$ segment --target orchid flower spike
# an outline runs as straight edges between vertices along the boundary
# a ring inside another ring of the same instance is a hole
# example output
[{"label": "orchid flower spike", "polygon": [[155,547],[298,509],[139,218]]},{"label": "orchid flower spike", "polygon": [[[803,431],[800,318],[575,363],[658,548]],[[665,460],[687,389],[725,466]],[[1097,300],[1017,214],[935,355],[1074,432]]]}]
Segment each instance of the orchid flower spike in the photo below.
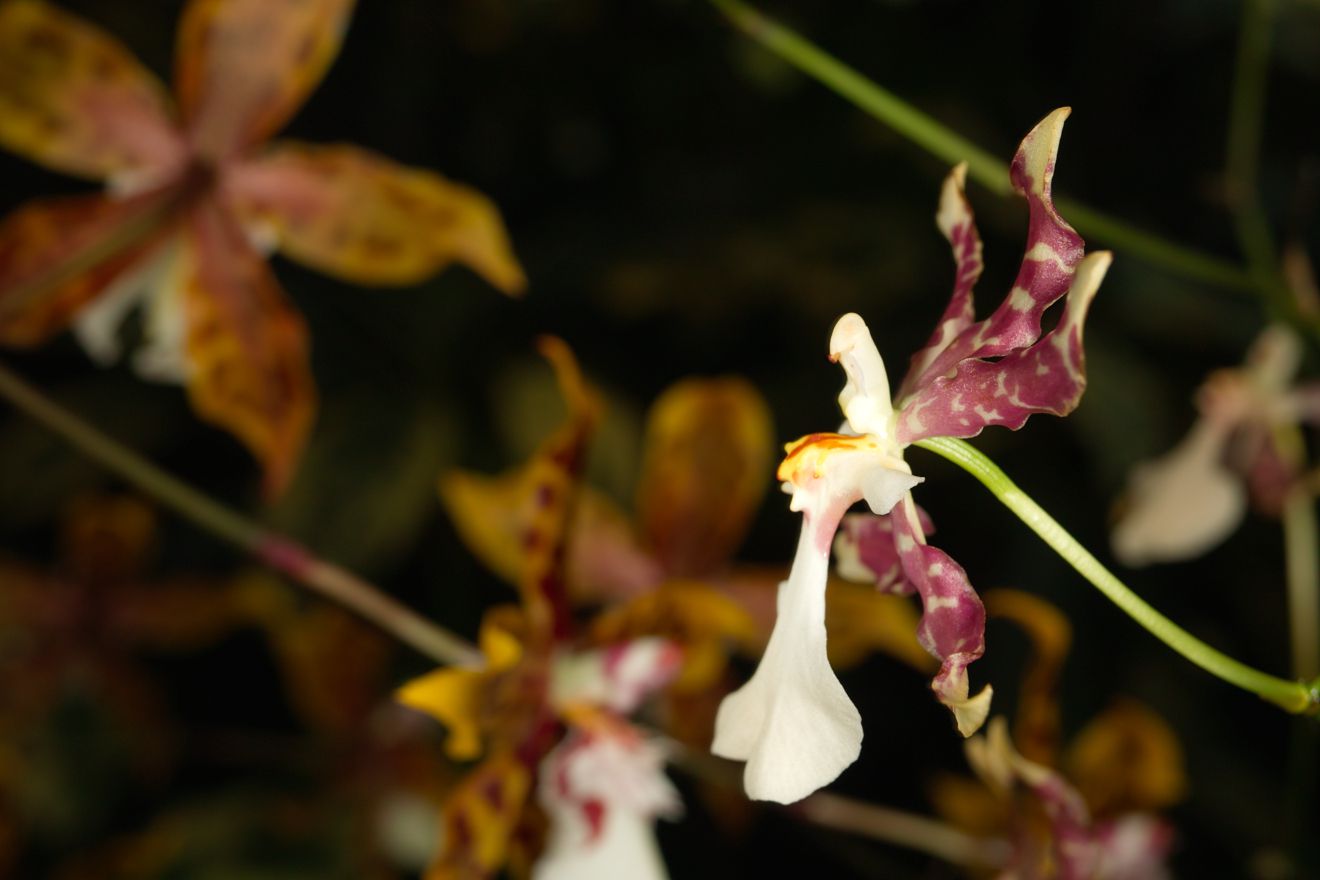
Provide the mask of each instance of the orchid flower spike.
[{"label": "orchid flower spike", "polygon": [[[931,686],[938,699],[952,710],[959,732],[968,737],[982,725],[989,711],[990,688],[971,697],[966,667],[984,652],[984,609],[960,565],[925,541],[930,524],[909,493],[923,478],[914,475],[902,455],[909,444],[930,437],[973,437],[989,424],[1019,429],[1031,413],[1067,414],[1077,405],[1085,385],[1082,333],[1084,317],[1111,259],[1107,252],[1084,256],[1082,239],[1054,210],[1049,191],[1060,136],[1067,107],[1050,114],[1025,137],[1012,163],[1012,183],[1029,200],[1030,220],[1026,253],[1013,289],[989,318],[976,322],[971,293],[982,267],[980,240],[963,189],[966,165],[956,166],[945,182],[936,221],[953,248],[956,266],[953,297],[928,344],[913,357],[909,372],[892,401],[886,367],[862,318],[852,313],[838,320],[830,341],[830,358],[842,366],[848,381],[839,397],[848,433],[814,433],[790,445],[777,474],[804,519],[792,571],[779,588],[777,622],[756,674],[721,704],[712,749],[716,755],[747,761],[744,784],[750,797],[789,804],[830,782],[859,756],[862,737],[861,719],[827,661],[824,614],[830,550],[847,508],[864,499],[874,516],[850,519],[837,544],[842,573],[875,582],[885,591],[920,595],[924,608],[918,640],[942,665]],[[1041,336],[1042,312],[1063,297],[1066,303],[1055,328]]]}]

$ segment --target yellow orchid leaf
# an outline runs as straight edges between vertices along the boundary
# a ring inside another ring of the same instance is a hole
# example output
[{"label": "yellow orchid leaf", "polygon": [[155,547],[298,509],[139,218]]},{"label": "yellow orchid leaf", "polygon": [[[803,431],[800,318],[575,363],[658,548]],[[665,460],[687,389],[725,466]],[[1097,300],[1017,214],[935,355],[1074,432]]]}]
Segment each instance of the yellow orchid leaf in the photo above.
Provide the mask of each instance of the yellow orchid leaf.
[{"label": "yellow orchid leaf", "polygon": [[439,483],[440,498],[466,547],[490,570],[511,585],[518,585],[522,579],[525,552],[521,544],[521,537],[533,517],[535,505],[534,487],[529,468],[525,466],[496,477],[492,477],[461,470],[450,471],[442,476]]},{"label": "yellow orchid leaf", "polygon": [[740,378],[688,379],[673,385],[653,403],[648,419],[642,469],[637,498],[640,529],[670,576],[707,576],[725,565],[741,542],[768,486],[774,451],[774,433],[768,407],[754,387]]},{"label": "yellow orchid leaf", "polygon": [[551,362],[568,410],[564,423],[544,441],[530,460],[512,472],[493,478],[461,472],[448,473],[440,480],[440,495],[461,537],[473,552],[496,573],[517,586],[535,630],[545,634],[549,626],[561,624],[566,613],[565,563],[569,530],[574,512],[586,447],[600,416],[600,402],[585,382],[567,344],[547,336],[538,343],[543,355]]},{"label": "yellow orchid leaf", "polygon": [[405,705],[434,717],[448,728],[449,733],[445,746],[446,753],[455,760],[473,760],[482,753],[481,717],[485,703],[488,676],[484,669],[442,668],[412,680],[398,689],[395,698]]},{"label": "yellow orchid leaf", "polygon": [[480,649],[486,660],[486,668],[492,672],[498,672],[510,669],[517,665],[523,655],[523,649],[521,639],[498,619],[497,615],[489,614],[483,622],[479,636]]},{"label": "yellow orchid leaf", "polygon": [[234,169],[227,177],[226,189],[243,216],[272,230],[281,251],[293,259],[324,272],[364,285],[408,285],[422,281],[455,262],[463,263],[506,294],[520,294],[527,284],[496,206],[478,191],[449,181],[433,172],[407,167],[355,146],[284,143]]},{"label": "yellow orchid leaf", "polygon": [[449,736],[446,742],[446,753],[455,760],[471,760],[481,755],[486,728],[501,721],[493,706],[500,677],[517,666],[523,657],[522,618],[515,608],[497,607],[485,616],[479,636],[480,647],[486,663],[480,668],[443,668],[414,679],[397,690],[395,696],[398,701],[437,719],[449,729]]},{"label": "yellow orchid leaf", "polygon": [[[526,552],[521,540],[536,516],[537,470],[530,463],[494,477],[457,469],[444,474],[439,483],[440,498],[466,547],[493,573],[515,587],[522,581]],[[610,499],[586,486],[579,486],[568,532],[566,571],[569,592],[574,602],[589,603],[633,597],[658,585],[663,578],[657,563],[637,544],[628,521]]]},{"label": "yellow orchid leaf", "polygon": [[528,478],[534,487],[534,516],[520,536],[525,562],[519,589],[533,630],[544,636],[551,625],[558,631],[566,630],[568,613],[565,562],[567,554],[568,531],[572,518],[588,445],[600,418],[601,405],[595,392],[587,384],[569,346],[559,338],[546,336],[538,339],[538,350],[551,364],[567,408],[566,420],[540,447],[528,466]]},{"label": "yellow orchid leaf", "polygon": [[18,347],[37,346],[67,327],[80,310],[102,295],[108,295],[118,282],[132,283],[132,276],[158,254],[169,230],[165,222],[166,200],[156,193],[118,201],[98,195],[39,200],[27,203],[0,221],[0,344]]},{"label": "yellow orchid leaf", "polygon": [[921,615],[909,598],[878,592],[875,588],[837,578],[829,578],[826,595],[826,628],[828,635],[827,648],[831,665],[837,668],[847,668],[858,664],[875,651],[880,651],[901,661],[919,672],[932,673],[940,664],[919,644],[916,634]]},{"label": "yellow orchid leaf", "polygon": [[176,90],[190,141],[198,152],[213,160],[226,159],[267,138],[286,123],[320,81],[338,53],[353,6],[353,0],[189,0],[180,24],[176,53]]},{"label": "yellow orchid leaf", "polygon": [[443,811],[442,850],[424,876],[425,880],[484,880],[495,875],[508,859],[512,840],[525,810],[532,782],[530,769],[511,752],[501,752],[487,759],[466,776],[450,794]]},{"label": "yellow orchid leaf", "polygon": [[1097,818],[1105,818],[1129,812],[1161,810],[1181,800],[1186,793],[1187,783],[1182,750],[1175,732],[1158,714],[1136,701],[1126,700],[1116,703],[1091,721],[1071,742],[1065,762],[1068,773]]},{"label": "yellow orchid leaf", "polygon": [[184,151],[163,87],[121,44],[92,25],[41,0],[10,0],[0,4],[0,146],[60,172],[97,179],[120,173],[167,170],[180,166]]},{"label": "yellow orchid leaf", "polygon": [[1010,620],[1027,635],[1031,643],[1031,655],[1022,682],[1013,738],[1021,754],[1033,762],[1054,766],[1061,736],[1057,687],[1062,667],[1071,645],[1071,625],[1065,615],[1051,603],[1030,594],[1010,589],[996,589],[986,592],[983,598],[990,617]]},{"label": "yellow orchid leaf", "polygon": [[260,259],[237,226],[213,206],[199,206],[190,218],[188,260],[183,290],[189,366],[188,390],[197,414],[236,435],[264,465],[266,494],[275,496],[288,484],[307,439],[315,409],[315,392],[308,363],[307,334],[303,320],[289,305],[266,264]]}]

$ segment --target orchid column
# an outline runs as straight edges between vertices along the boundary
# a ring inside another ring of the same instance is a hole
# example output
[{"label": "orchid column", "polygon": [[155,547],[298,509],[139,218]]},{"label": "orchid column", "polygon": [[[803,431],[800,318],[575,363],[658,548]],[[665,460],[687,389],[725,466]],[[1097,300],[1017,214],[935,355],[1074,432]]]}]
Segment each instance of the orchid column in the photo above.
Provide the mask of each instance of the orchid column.
[{"label": "orchid column", "polygon": [[[1054,210],[1049,189],[1067,107],[1052,112],[1027,135],[1014,157],[1011,172],[1015,188],[1028,199],[1030,218],[1026,251],[1013,289],[989,318],[976,322],[971,292],[982,270],[981,243],[963,190],[965,166],[956,166],[944,184],[937,220],[955,255],[956,271],[953,297],[926,347],[915,353],[894,405],[885,367],[863,320],[853,313],[840,318],[831,337],[830,358],[843,366],[848,382],[839,397],[848,433],[814,433],[792,444],[777,474],[792,497],[791,509],[803,512],[802,530],[791,574],[779,587],[777,623],[758,670],[746,685],[726,699],[719,712],[713,749],[716,755],[746,761],[745,786],[750,797],[788,804],[835,779],[860,754],[861,718],[829,666],[825,651],[824,598],[831,546],[843,521],[837,547],[843,575],[863,575],[887,591],[921,596],[923,608],[918,640],[942,665],[931,686],[937,698],[952,710],[959,732],[968,737],[984,723],[992,694],[988,686],[972,697],[966,668],[984,652],[984,609],[961,566],[925,541],[930,524],[909,493],[921,481],[902,458],[906,446],[929,437],[973,437],[989,424],[1019,429],[1033,412],[1065,415],[1075,408],[1085,387],[1081,326],[1111,259],[1107,252],[1083,256],[1083,240]],[[1066,295],[1064,310],[1053,330],[1041,336],[1043,311]],[[874,516],[842,519],[850,506],[865,499]]]}]

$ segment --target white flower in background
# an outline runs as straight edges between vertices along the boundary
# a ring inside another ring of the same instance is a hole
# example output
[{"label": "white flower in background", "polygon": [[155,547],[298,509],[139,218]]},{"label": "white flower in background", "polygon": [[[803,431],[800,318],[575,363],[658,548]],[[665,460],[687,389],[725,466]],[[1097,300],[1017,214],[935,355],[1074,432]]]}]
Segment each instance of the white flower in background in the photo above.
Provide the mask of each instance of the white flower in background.
[{"label": "white flower in background", "polygon": [[1300,342],[1290,329],[1279,325],[1267,327],[1252,345],[1242,368],[1221,370],[1211,375],[1196,395],[1200,416],[1184,439],[1166,455],[1133,468],[1122,514],[1110,538],[1115,556],[1130,566],[1195,558],[1223,541],[1240,524],[1250,500],[1265,513],[1277,513],[1296,475],[1293,460],[1278,434],[1304,422],[1315,422],[1320,414],[1320,385],[1293,385],[1301,354]]}]

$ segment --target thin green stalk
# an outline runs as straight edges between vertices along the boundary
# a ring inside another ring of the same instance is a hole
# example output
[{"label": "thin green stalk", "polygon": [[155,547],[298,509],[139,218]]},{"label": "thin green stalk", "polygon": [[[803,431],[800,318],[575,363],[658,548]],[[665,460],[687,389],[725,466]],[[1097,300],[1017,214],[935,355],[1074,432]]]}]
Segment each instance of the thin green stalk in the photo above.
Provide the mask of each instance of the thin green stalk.
[{"label": "thin green stalk", "polygon": [[1252,271],[1267,277],[1277,274],[1277,255],[1259,193],[1258,172],[1274,6],[1273,0],[1244,0],[1232,89],[1226,151],[1226,175],[1239,238]]},{"label": "thin green stalk", "polygon": [[933,855],[951,864],[981,869],[1002,869],[1012,856],[1012,847],[1007,839],[974,836],[937,820],[882,806],[864,803],[825,792],[819,792],[790,807],[791,812],[823,826],[848,832]]},{"label": "thin green stalk", "polygon": [[1259,187],[1259,160],[1262,138],[1268,67],[1275,8],[1275,0],[1244,0],[1232,89],[1226,147],[1225,181],[1237,238],[1248,265],[1248,271],[1254,286],[1261,294],[1269,311],[1276,320],[1286,321],[1315,332],[1315,319],[1308,319],[1284,277]]},{"label": "thin green stalk", "polygon": [[[763,14],[741,0],[710,0],[733,24],[758,43],[949,165],[967,161],[969,177],[1002,197],[1013,194],[1008,165],[786,27]],[[1253,291],[1256,285],[1251,275],[1232,263],[1165,239],[1157,235],[1067,199],[1055,199],[1061,209],[1082,232],[1185,277],[1231,289]]]},{"label": "thin green stalk", "polygon": [[[1288,609],[1294,675],[1300,679],[1307,680],[1320,675],[1320,539],[1320,524],[1317,520],[1313,490],[1305,480],[1299,480],[1287,494],[1282,512]],[[1290,467],[1301,473],[1305,468],[1306,446],[1302,430],[1294,425],[1275,430],[1275,444]]]},{"label": "thin green stalk", "polygon": [[43,395],[4,366],[0,364],[0,395],[84,454],[199,527],[252,555],[258,560],[326,598],[343,605],[421,653],[443,663],[473,663],[482,660],[476,648],[458,636],[434,624],[387,596],[378,588],[334,564],[321,560],[300,544],[264,528],[220,504],[168,474]]},{"label": "thin green stalk", "polygon": [[786,27],[739,0],[711,0],[738,28],[763,46],[831,89],[949,165],[967,161],[970,177],[997,194],[1006,196],[1014,193],[1007,164],[946,127]]},{"label": "thin green stalk", "polygon": [[1157,611],[1118,579],[1056,521],[1018,487],[986,456],[964,441],[950,438],[931,438],[916,444],[949,460],[975,477],[1069,564],[1135,621],[1175,651],[1213,675],[1276,704],[1292,713],[1315,713],[1320,710],[1320,679],[1307,683],[1278,678],[1250,667],[1207,645]]},{"label": "thin green stalk", "polygon": [[[818,792],[784,809],[788,814],[821,827],[858,835],[932,855],[952,864],[976,868],[1002,868],[1012,854],[1009,842],[1001,837],[984,837],[968,834],[936,819],[891,808],[867,803],[825,792]],[[704,750],[693,749],[657,731],[648,731],[648,735],[661,745],[669,761],[699,779],[735,790],[742,789],[742,766],[717,757]]]}]

